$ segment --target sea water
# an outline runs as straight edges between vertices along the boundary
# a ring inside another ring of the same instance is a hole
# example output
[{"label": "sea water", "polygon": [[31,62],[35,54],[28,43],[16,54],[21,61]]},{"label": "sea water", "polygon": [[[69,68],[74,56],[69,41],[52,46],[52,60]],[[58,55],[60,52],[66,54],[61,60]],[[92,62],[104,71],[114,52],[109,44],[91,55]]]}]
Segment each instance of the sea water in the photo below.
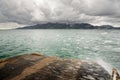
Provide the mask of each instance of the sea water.
[{"label": "sea water", "polygon": [[55,56],[63,58],[78,59],[82,60],[95,61],[97,62],[107,69],[109,69],[109,71],[114,67],[120,70],[120,31],[118,30],[96,30],[98,29],[90,30],[81,30],[69,29],[71,30],[65,29],[67,30],[61,29],[63,30],[55,29],[45,29],[47,30],[41,29],[37,29],[33,30],[1,30],[0,33],[0,59],[7,58],[11,57],[28,53],[37,52],[49,56]]}]

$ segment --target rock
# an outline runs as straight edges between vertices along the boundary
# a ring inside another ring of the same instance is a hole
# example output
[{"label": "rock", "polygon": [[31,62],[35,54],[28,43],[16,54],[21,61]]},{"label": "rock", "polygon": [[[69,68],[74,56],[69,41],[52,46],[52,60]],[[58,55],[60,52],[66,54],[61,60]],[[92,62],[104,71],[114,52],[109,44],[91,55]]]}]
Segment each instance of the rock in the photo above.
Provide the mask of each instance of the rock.
[{"label": "rock", "polygon": [[63,59],[54,57],[50,57],[34,53],[32,54],[27,54],[15,57],[5,60],[1,60],[0,63],[0,80],[111,80],[111,76],[110,75],[103,67],[98,64],[94,62],[90,62],[77,60]]}]

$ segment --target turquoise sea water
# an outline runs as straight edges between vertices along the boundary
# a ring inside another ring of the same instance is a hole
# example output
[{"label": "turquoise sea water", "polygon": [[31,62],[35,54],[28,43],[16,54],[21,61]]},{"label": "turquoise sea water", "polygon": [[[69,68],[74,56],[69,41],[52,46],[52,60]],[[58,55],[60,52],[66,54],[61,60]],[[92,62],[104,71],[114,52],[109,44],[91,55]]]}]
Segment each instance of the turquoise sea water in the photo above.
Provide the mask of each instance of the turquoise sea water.
[{"label": "turquoise sea water", "polygon": [[103,65],[107,69],[115,67],[120,70],[120,31],[118,30],[58,30],[54,29],[56,30],[8,30],[0,31],[0,59],[7,58],[14,56],[23,54],[28,53],[35,52],[39,52],[42,54],[48,55],[51,56],[56,56],[64,58],[79,59],[99,62],[99,64]]}]

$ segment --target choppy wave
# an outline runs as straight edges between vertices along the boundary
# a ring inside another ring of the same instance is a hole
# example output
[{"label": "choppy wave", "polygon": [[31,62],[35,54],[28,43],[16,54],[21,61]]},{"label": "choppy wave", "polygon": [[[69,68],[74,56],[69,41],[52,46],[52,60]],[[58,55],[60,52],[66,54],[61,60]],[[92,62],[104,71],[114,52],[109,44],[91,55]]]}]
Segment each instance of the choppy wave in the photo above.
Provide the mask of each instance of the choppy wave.
[{"label": "choppy wave", "polygon": [[28,53],[35,52],[39,52],[45,55],[62,57],[63,58],[73,58],[96,61],[103,66],[110,72],[112,67],[115,67],[120,70],[120,34],[119,30],[7,30],[5,31],[0,31],[0,58],[8,58],[14,56],[23,54]]}]

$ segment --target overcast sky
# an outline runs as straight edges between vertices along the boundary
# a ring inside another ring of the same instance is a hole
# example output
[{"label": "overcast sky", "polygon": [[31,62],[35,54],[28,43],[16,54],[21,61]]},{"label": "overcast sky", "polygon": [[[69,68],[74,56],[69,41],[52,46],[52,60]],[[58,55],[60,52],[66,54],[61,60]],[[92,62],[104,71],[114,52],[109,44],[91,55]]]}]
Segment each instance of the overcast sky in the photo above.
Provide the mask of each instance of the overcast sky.
[{"label": "overcast sky", "polygon": [[120,26],[120,0],[0,0],[0,29],[5,29],[18,27],[26,25],[31,25],[46,22],[75,22],[86,23],[90,23],[96,25],[109,25]]}]

